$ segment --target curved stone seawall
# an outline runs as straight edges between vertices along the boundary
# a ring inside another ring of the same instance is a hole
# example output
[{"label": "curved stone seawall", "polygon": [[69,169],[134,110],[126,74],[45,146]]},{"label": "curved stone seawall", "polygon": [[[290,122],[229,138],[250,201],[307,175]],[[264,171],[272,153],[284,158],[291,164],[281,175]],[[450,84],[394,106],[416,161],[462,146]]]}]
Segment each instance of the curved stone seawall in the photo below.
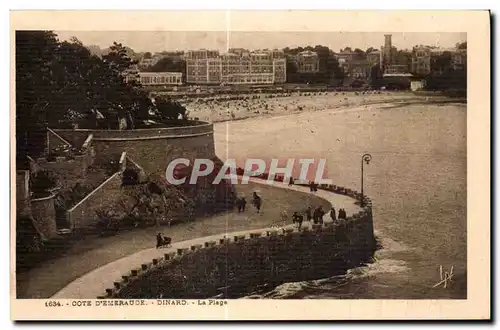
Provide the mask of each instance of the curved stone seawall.
[{"label": "curved stone seawall", "polygon": [[[256,230],[245,236],[228,236],[218,241],[208,241],[201,245],[194,245],[189,249],[179,249],[175,252],[165,254],[163,258],[154,259],[131,270],[129,274],[125,274],[99,298],[184,298],[188,299],[213,297],[221,294],[225,297],[235,297],[247,293],[247,289],[265,285],[274,286],[287,282],[317,279],[344,273],[348,269],[370,261],[375,249],[371,200],[365,197],[365,205],[360,212],[346,219],[333,222],[327,222],[298,230],[292,226],[277,230]],[[327,186],[323,185],[320,189],[342,194],[361,200],[361,195],[355,191],[331,185]]]}]

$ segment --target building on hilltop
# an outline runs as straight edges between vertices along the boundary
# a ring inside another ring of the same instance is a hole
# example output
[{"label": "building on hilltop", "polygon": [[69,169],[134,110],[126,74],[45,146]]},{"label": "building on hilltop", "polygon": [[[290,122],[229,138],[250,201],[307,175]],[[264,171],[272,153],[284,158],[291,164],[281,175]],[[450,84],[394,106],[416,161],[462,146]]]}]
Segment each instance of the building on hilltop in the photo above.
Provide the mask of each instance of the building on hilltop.
[{"label": "building on hilltop", "polygon": [[465,70],[467,65],[467,49],[456,49],[452,54],[452,66],[454,70]]},{"label": "building on hilltop", "polygon": [[412,66],[412,71],[417,74],[422,75],[428,75],[431,71],[431,51],[430,47],[421,46],[413,47]]},{"label": "building on hilltop", "polygon": [[381,52],[378,50],[374,50],[368,53],[367,54],[367,60],[372,66],[377,65],[381,65],[382,59],[382,52]]},{"label": "building on hilltop", "polygon": [[246,49],[242,48],[230,48],[228,51],[229,53],[238,55],[239,56],[244,56],[244,55],[248,56],[250,53],[250,51]]},{"label": "building on hilltop", "polygon": [[370,78],[372,65],[368,60],[356,60],[352,60],[344,63],[343,66],[344,71],[347,77],[350,77],[356,79],[360,79],[365,80]]},{"label": "building on hilltop", "polygon": [[216,84],[220,83],[220,69],[216,69],[220,66],[219,52],[214,50],[206,50],[202,49],[202,50],[189,51],[185,53],[186,69],[186,80],[188,83],[201,84]]},{"label": "building on hilltop", "polygon": [[335,53],[335,56],[341,66],[344,62],[345,63],[352,61],[354,59],[355,53],[349,49],[343,49],[345,50],[341,50],[339,53]]},{"label": "building on hilltop", "polygon": [[385,72],[387,74],[399,74],[408,73],[408,66],[406,65],[396,64],[386,65]]},{"label": "building on hilltop", "polygon": [[154,58],[143,58],[139,61],[138,66],[140,70],[143,70],[149,68],[155,65],[158,61],[158,59]]},{"label": "building on hilltop", "polygon": [[282,51],[276,50],[257,52],[248,52],[243,49],[236,49],[236,53],[232,53],[220,54],[214,51],[213,52],[204,50],[187,52],[186,63],[186,79],[187,83],[200,84],[263,84],[284,83],[286,80],[286,60]]},{"label": "building on hilltop", "polygon": [[297,71],[300,73],[315,73],[319,72],[319,58],[317,53],[312,51],[303,51],[296,55]]},{"label": "building on hilltop", "polygon": [[392,39],[392,35],[388,34],[384,35],[385,40],[384,45],[384,46],[381,47],[382,53],[382,66],[384,67],[384,71],[385,71],[385,67],[392,64],[394,56],[393,55]]},{"label": "building on hilltop", "polygon": [[428,75],[434,72],[439,74],[439,69],[436,69],[434,65],[439,58],[446,53],[450,53],[450,65],[453,70],[463,70],[466,68],[467,60],[467,49],[449,48],[440,48],[420,45],[413,48],[412,55],[412,62],[411,64],[413,72],[420,75]]}]

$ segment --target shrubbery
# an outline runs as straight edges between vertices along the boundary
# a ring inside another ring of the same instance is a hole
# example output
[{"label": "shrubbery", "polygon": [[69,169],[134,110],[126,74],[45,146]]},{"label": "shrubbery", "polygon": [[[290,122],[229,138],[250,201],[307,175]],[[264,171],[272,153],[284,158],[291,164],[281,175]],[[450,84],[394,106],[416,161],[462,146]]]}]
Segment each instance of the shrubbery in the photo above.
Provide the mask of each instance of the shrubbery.
[{"label": "shrubbery", "polygon": [[46,197],[50,195],[50,189],[54,188],[57,182],[55,178],[47,171],[39,171],[37,172],[31,172],[30,179],[30,190],[34,198],[39,198]]}]

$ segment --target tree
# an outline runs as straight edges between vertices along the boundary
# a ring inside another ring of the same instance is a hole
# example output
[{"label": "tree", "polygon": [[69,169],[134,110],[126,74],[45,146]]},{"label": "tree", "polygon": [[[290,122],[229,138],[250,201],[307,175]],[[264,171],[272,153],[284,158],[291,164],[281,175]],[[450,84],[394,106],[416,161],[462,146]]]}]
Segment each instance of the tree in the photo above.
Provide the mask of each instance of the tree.
[{"label": "tree", "polygon": [[366,54],[368,54],[372,52],[378,50],[372,47],[370,47],[366,50]]},{"label": "tree", "polygon": [[409,70],[411,64],[411,60],[412,54],[403,50],[398,50],[400,51],[397,51],[394,59],[394,63],[398,65],[404,65],[408,67]]},{"label": "tree", "polygon": [[132,65],[139,63],[137,61],[133,61],[128,55],[127,48],[120,43],[113,42],[113,45],[109,49],[109,53],[103,56],[103,61],[108,64],[109,68],[115,73],[119,75],[123,74],[126,70],[130,69]]},{"label": "tree", "polygon": [[114,43],[102,59],[94,55],[75,37],[69,41],[59,42],[52,31],[16,31],[16,140],[17,160],[22,167],[26,154],[37,157],[43,153],[45,148],[44,142],[47,127],[71,127],[74,123],[87,128],[103,127],[116,129],[120,127],[120,123],[127,122],[126,128],[134,128],[137,122],[147,118],[152,105],[146,92],[141,89],[139,84],[132,82],[126,83],[124,77],[135,63],[127,55],[130,51],[120,44]]},{"label": "tree", "polygon": [[326,71],[328,75],[329,79],[334,78],[342,80],[344,77],[344,72],[341,68],[336,57],[335,57],[333,53],[330,53],[327,58]]},{"label": "tree", "polygon": [[58,41],[55,34],[49,31],[16,31],[16,103],[16,139],[17,161],[19,165],[23,164],[27,154],[38,155],[42,153],[45,146],[38,141],[43,141],[49,114],[53,114],[52,119],[63,116],[62,110],[52,100],[57,96],[57,92],[52,75],[53,69],[57,64],[53,55],[57,51]]},{"label": "tree", "polygon": [[187,120],[188,118],[188,113],[186,108],[179,103],[175,101],[169,99],[165,99],[160,97],[155,99],[156,110],[156,115],[159,121],[166,122],[164,121],[178,120],[176,119]]},{"label": "tree", "polygon": [[354,51],[355,55],[354,53],[354,58],[357,60],[362,60],[366,59],[366,53],[362,50],[358,48],[357,47]]},{"label": "tree", "polygon": [[467,42],[461,42],[463,43],[458,43],[456,47],[458,48],[456,49],[467,49]]},{"label": "tree", "polygon": [[143,56],[144,59],[150,59],[152,58],[152,54],[149,52],[145,52]]},{"label": "tree", "polygon": [[431,72],[442,73],[450,70],[452,63],[451,53],[447,51],[444,52],[438,56],[432,59],[431,64]]},{"label": "tree", "polygon": [[146,70],[146,71],[153,72],[184,72],[186,64],[184,60],[176,59],[174,59],[167,57],[160,59],[156,64],[147,69]]}]

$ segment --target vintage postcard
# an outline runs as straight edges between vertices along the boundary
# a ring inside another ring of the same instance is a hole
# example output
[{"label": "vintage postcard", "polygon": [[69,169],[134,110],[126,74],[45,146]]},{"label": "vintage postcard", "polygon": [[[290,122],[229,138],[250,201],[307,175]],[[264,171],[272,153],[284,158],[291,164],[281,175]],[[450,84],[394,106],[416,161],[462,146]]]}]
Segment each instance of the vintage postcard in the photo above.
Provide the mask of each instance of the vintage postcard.
[{"label": "vintage postcard", "polygon": [[490,318],[490,12],[481,11],[226,11],[57,11],[11,11],[11,288],[12,320],[436,320],[467,319],[486,320]]}]

